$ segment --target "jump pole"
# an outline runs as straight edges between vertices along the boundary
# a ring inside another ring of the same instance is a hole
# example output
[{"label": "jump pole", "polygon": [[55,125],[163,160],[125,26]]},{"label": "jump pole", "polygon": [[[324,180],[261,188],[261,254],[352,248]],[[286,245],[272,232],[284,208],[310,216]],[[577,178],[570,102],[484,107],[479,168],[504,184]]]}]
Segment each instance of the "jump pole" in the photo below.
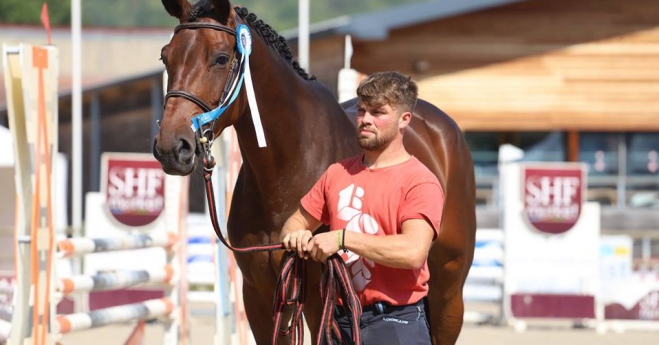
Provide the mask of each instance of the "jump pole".
[{"label": "jump pole", "polygon": [[54,224],[53,211],[55,171],[54,158],[57,152],[58,97],[57,86],[59,60],[57,48],[51,46],[41,47],[22,44],[17,47],[3,46],[3,66],[5,70],[5,85],[8,93],[9,119],[14,144],[16,189],[17,193],[17,211],[16,238],[29,237],[32,241],[21,243],[15,242],[19,259],[17,265],[18,287],[14,299],[17,311],[14,316],[28,321],[20,327],[13,327],[8,344],[13,345],[25,344],[48,345],[54,344],[54,339],[51,334],[54,312],[51,306],[54,294],[53,273]]},{"label": "jump pole", "polygon": [[[57,151],[57,100],[58,50],[53,47],[38,47],[22,44],[17,47],[3,46],[3,64],[7,94],[9,118],[14,144],[17,203],[15,235],[17,286],[14,296],[15,311],[12,317],[9,345],[54,345],[61,334],[77,330],[97,327],[116,322],[162,316],[166,315],[164,345],[187,344],[187,280],[186,271],[187,243],[186,222],[188,205],[187,196],[188,178],[168,177],[166,183],[167,210],[166,235],[138,235],[115,239],[77,239],[55,244],[53,209],[55,172],[53,161]],[[111,249],[139,248],[154,245],[168,248],[168,267],[145,271],[121,272],[90,277],[77,277],[57,279],[53,264],[57,246],[62,249],[57,257],[74,256]],[[144,282],[169,282],[165,298],[89,312],[55,317],[56,298],[55,287],[60,295],[75,292],[125,287]],[[134,342],[141,335],[139,322],[128,342]]]}]

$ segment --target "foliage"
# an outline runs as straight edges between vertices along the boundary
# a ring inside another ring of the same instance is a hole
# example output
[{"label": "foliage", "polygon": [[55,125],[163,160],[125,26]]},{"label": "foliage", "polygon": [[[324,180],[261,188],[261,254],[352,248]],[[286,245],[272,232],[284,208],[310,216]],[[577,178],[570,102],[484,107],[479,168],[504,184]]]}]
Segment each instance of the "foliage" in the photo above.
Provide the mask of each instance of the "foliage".
[{"label": "foliage", "polygon": [[[84,26],[137,27],[169,27],[175,24],[176,20],[168,15],[163,8],[161,0],[83,0],[82,4],[83,22]],[[349,15],[369,11],[401,4],[422,1],[422,0],[310,0],[310,19],[312,23],[344,15]],[[276,1],[254,0],[236,0],[231,3],[243,5],[277,30],[282,30],[296,27],[298,20],[298,0],[280,0]],[[27,24],[40,25],[40,12],[44,0],[0,0],[0,24]],[[55,26],[70,26],[70,0],[45,0],[48,4],[51,24]]]},{"label": "foliage", "polygon": [[[44,0],[0,0],[0,24],[6,24],[10,23],[17,24],[40,24],[40,15]],[[51,25],[69,25],[70,21],[70,0],[50,0],[45,1],[48,5]]]}]

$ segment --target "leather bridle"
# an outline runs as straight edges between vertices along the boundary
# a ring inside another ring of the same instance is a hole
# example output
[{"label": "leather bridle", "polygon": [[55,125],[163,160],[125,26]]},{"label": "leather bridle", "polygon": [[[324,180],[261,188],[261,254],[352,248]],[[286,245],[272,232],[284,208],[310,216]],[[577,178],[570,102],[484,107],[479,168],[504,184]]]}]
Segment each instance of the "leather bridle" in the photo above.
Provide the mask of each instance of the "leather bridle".
[{"label": "leather bridle", "polygon": [[[178,97],[183,98],[193,103],[203,110],[203,112],[209,112],[213,110],[213,107],[199,97],[185,90],[171,90],[166,93],[163,106],[165,107],[169,98]],[[192,23],[182,23],[175,27],[174,34],[175,35],[182,30],[187,29],[210,29],[225,32],[235,37],[236,37],[236,31],[228,26],[212,23],[190,22]],[[234,49],[234,56],[231,63],[229,74],[226,80],[222,95],[220,98],[219,104],[223,104],[228,96],[232,86],[231,82],[238,71],[239,67],[238,59],[236,59],[237,49]],[[213,124],[211,124],[211,131],[213,128]]]}]

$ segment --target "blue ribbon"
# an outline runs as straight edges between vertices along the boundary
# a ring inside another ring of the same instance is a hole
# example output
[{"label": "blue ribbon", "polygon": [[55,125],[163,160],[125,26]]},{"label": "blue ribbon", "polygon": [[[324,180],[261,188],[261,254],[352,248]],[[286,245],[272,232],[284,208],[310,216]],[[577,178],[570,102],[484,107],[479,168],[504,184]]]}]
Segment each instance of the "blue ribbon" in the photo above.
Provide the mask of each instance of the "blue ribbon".
[{"label": "blue ribbon", "polygon": [[234,90],[231,98],[228,103],[224,106],[219,106],[215,109],[205,113],[195,116],[192,120],[192,130],[195,132],[201,128],[205,125],[215,120],[221,116],[226,110],[236,99],[242,87],[243,77],[244,77],[243,66],[241,66],[240,77],[239,81]]}]

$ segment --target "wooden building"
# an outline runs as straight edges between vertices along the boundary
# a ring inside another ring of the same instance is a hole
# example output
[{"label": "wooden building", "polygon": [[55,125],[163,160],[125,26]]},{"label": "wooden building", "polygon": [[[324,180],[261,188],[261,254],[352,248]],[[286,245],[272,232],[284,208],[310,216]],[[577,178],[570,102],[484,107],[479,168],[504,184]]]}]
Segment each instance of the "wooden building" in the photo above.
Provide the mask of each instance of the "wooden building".
[{"label": "wooden building", "polygon": [[500,1],[476,0],[459,2],[436,1],[409,5],[384,11],[335,20],[336,24],[322,23],[315,31],[311,46],[311,71],[333,87],[343,61],[344,37],[350,33],[353,43],[352,68],[366,74],[386,70],[396,70],[411,76],[420,83],[422,97],[446,110],[465,131],[517,130],[522,131],[566,130],[571,131],[659,131],[659,122],[655,119],[659,111],[659,71],[656,67],[659,56],[659,3],[652,0],[552,0]]},{"label": "wooden building", "polygon": [[412,4],[377,12],[342,18],[312,26],[310,70],[313,74],[336,89],[338,70],[344,66],[343,54],[346,34],[351,36],[353,51],[350,67],[366,74],[386,70],[396,70],[413,77],[420,86],[420,97],[431,102],[452,116],[465,133],[474,157],[479,189],[479,226],[498,226],[496,196],[498,147],[506,142],[524,149],[528,160],[585,162],[589,168],[589,198],[603,203],[603,230],[628,229],[659,230],[659,217],[654,210],[659,207],[659,71],[659,2],[651,0],[529,0],[525,1],[471,0],[458,2],[437,1]]}]

